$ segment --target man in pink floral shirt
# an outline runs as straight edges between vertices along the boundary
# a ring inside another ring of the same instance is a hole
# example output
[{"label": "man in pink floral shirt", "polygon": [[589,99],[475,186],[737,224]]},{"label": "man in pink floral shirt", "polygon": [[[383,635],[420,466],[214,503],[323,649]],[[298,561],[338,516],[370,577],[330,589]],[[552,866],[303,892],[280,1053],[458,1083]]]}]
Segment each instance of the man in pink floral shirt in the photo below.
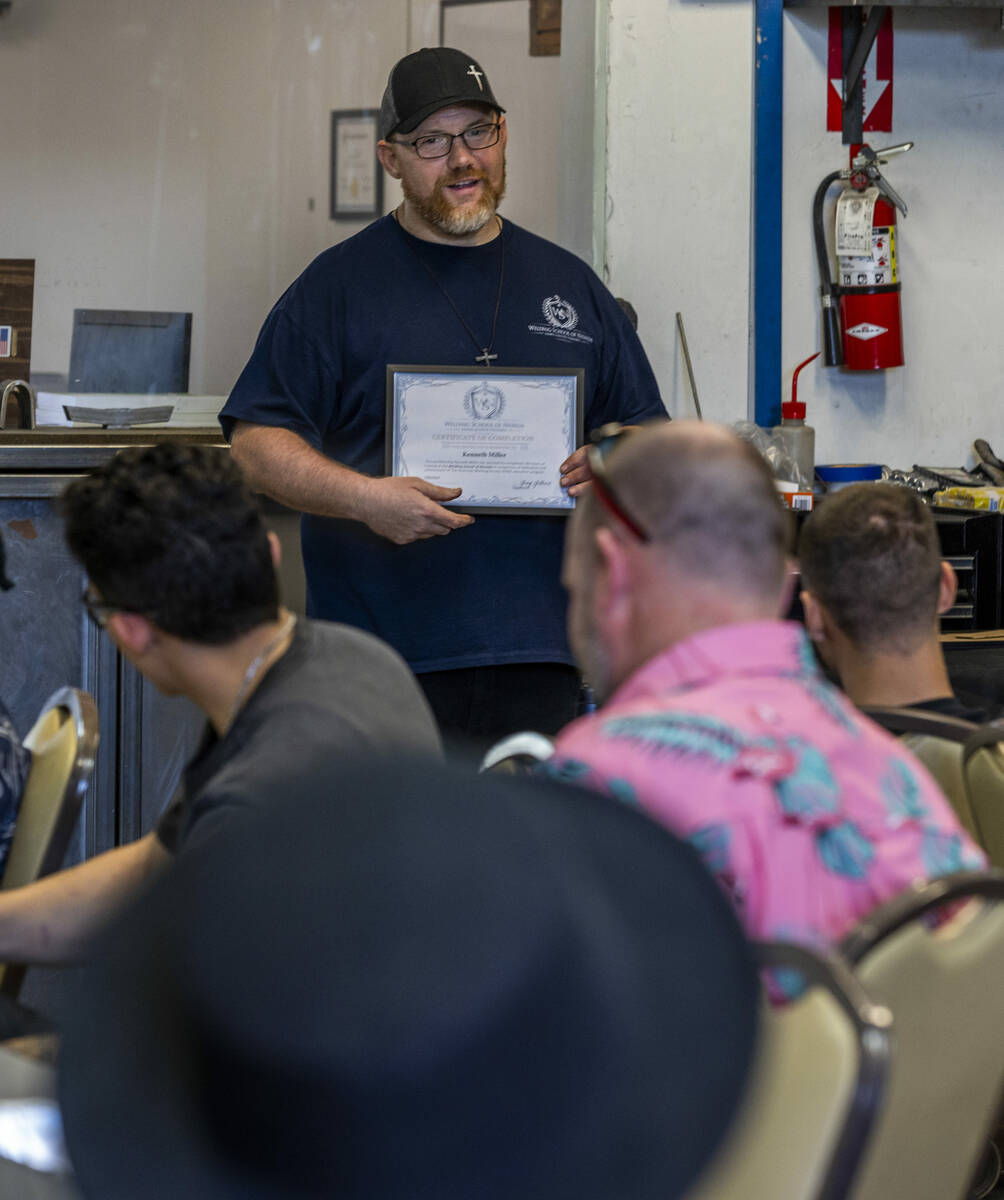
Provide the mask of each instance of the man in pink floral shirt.
[{"label": "man in pink floral shirt", "polygon": [[569,527],[564,573],[570,596],[569,627],[572,646],[604,707],[565,728],[546,770],[638,805],[693,844],[733,899],[751,935],[819,943],[834,942],[873,907],[920,879],[985,864],[936,785],[912,756],[870,721],[820,675],[801,626],[777,618],[787,608],[790,522],[776,495],[771,474],[757,452],[720,426],[675,422],[630,434],[594,472],[593,492],[580,503]]}]

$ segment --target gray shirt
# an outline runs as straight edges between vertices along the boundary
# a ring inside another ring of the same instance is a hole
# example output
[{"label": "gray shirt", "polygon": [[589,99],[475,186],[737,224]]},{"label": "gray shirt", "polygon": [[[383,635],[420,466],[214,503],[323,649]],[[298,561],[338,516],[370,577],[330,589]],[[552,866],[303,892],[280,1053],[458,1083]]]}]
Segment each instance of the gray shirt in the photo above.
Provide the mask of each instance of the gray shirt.
[{"label": "gray shirt", "polygon": [[439,732],[420,688],[404,661],[378,638],[347,626],[300,618],[288,650],[270,669],[222,739],[208,724],[197,752],[185,769],[179,790],[156,826],[157,836],[166,849],[175,854],[190,840],[207,836],[237,812],[281,801],[289,766],[306,758],[316,761],[318,772],[328,772],[335,788],[340,766],[348,758],[369,754],[381,756],[441,755]]}]

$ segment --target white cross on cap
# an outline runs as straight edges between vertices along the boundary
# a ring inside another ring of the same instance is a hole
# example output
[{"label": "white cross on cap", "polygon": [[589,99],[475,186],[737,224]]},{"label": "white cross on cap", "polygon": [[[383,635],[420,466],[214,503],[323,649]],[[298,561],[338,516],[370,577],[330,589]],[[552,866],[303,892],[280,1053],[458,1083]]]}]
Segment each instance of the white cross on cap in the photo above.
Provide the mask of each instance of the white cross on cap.
[{"label": "white cross on cap", "polygon": [[483,86],[481,82],[482,75],[483,73],[478,70],[475,64],[471,63],[470,68],[467,74],[476,78],[480,90],[483,91]]}]

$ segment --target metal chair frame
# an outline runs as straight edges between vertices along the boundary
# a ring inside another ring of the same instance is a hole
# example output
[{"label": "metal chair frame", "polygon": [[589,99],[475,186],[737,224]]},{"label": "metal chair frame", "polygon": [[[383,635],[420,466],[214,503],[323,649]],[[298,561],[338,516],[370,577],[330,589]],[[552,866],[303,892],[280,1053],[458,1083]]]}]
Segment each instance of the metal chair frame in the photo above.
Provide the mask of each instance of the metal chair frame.
[{"label": "metal chair frame", "polygon": [[[93,699],[85,692],[69,686],[56,691],[44,704],[36,721],[25,740],[25,745],[33,750],[49,715],[59,709],[73,725],[76,743],[73,761],[37,864],[29,876],[12,878],[12,866],[16,867],[20,832],[24,836],[20,813],[16,824],[6,867],[0,888],[6,889],[21,886],[56,871],[61,867],[93,773],[99,736],[97,710]],[[0,964],[0,993],[16,1000],[20,991],[26,970],[25,963]],[[32,766],[25,785],[26,793],[30,785]]]},{"label": "metal chair frame", "polygon": [[860,710],[867,716],[888,731],[896,734],[919,733],[964,744],[979,726],[969,721],[951,716],[908,707],[871,707]]}]

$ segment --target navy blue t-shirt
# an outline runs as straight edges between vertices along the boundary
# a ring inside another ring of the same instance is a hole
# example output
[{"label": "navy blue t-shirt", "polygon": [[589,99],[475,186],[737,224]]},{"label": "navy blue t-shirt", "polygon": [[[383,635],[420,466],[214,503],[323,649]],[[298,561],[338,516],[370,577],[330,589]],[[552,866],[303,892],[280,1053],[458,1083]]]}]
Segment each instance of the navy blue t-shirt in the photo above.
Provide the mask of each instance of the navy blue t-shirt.
[{"label": "navy blue t-shirt", "polygon": [[[474,357],[489,340],[498,291],[500,256],[499,239],[480,246],[440,245],[411,237],[389,215],[321,254],[289,288],[267,318],[250,359],[220,416],[228,438],[236,421],[288,428],[327,456],[369,475],[385,473],[385,367],[389,364],[478,366]],[[301,525],[308,615],[358,626],[388,640],[417,672],[515,662],[572,662],[565,635],[565,601],[559,574],[566,518],[555,516],[476,516],[475,525],[399,547],[356,522],[306,514]],[[575,256],[509,222],[504,222],[504,284],[494,344],[495,366],[585,368],[585,431],[615,420],[628,423],[666,416],[652,371],[626,315],[589,267]],[[429,273],[431,269],[477,338],[477,346]]]}]

